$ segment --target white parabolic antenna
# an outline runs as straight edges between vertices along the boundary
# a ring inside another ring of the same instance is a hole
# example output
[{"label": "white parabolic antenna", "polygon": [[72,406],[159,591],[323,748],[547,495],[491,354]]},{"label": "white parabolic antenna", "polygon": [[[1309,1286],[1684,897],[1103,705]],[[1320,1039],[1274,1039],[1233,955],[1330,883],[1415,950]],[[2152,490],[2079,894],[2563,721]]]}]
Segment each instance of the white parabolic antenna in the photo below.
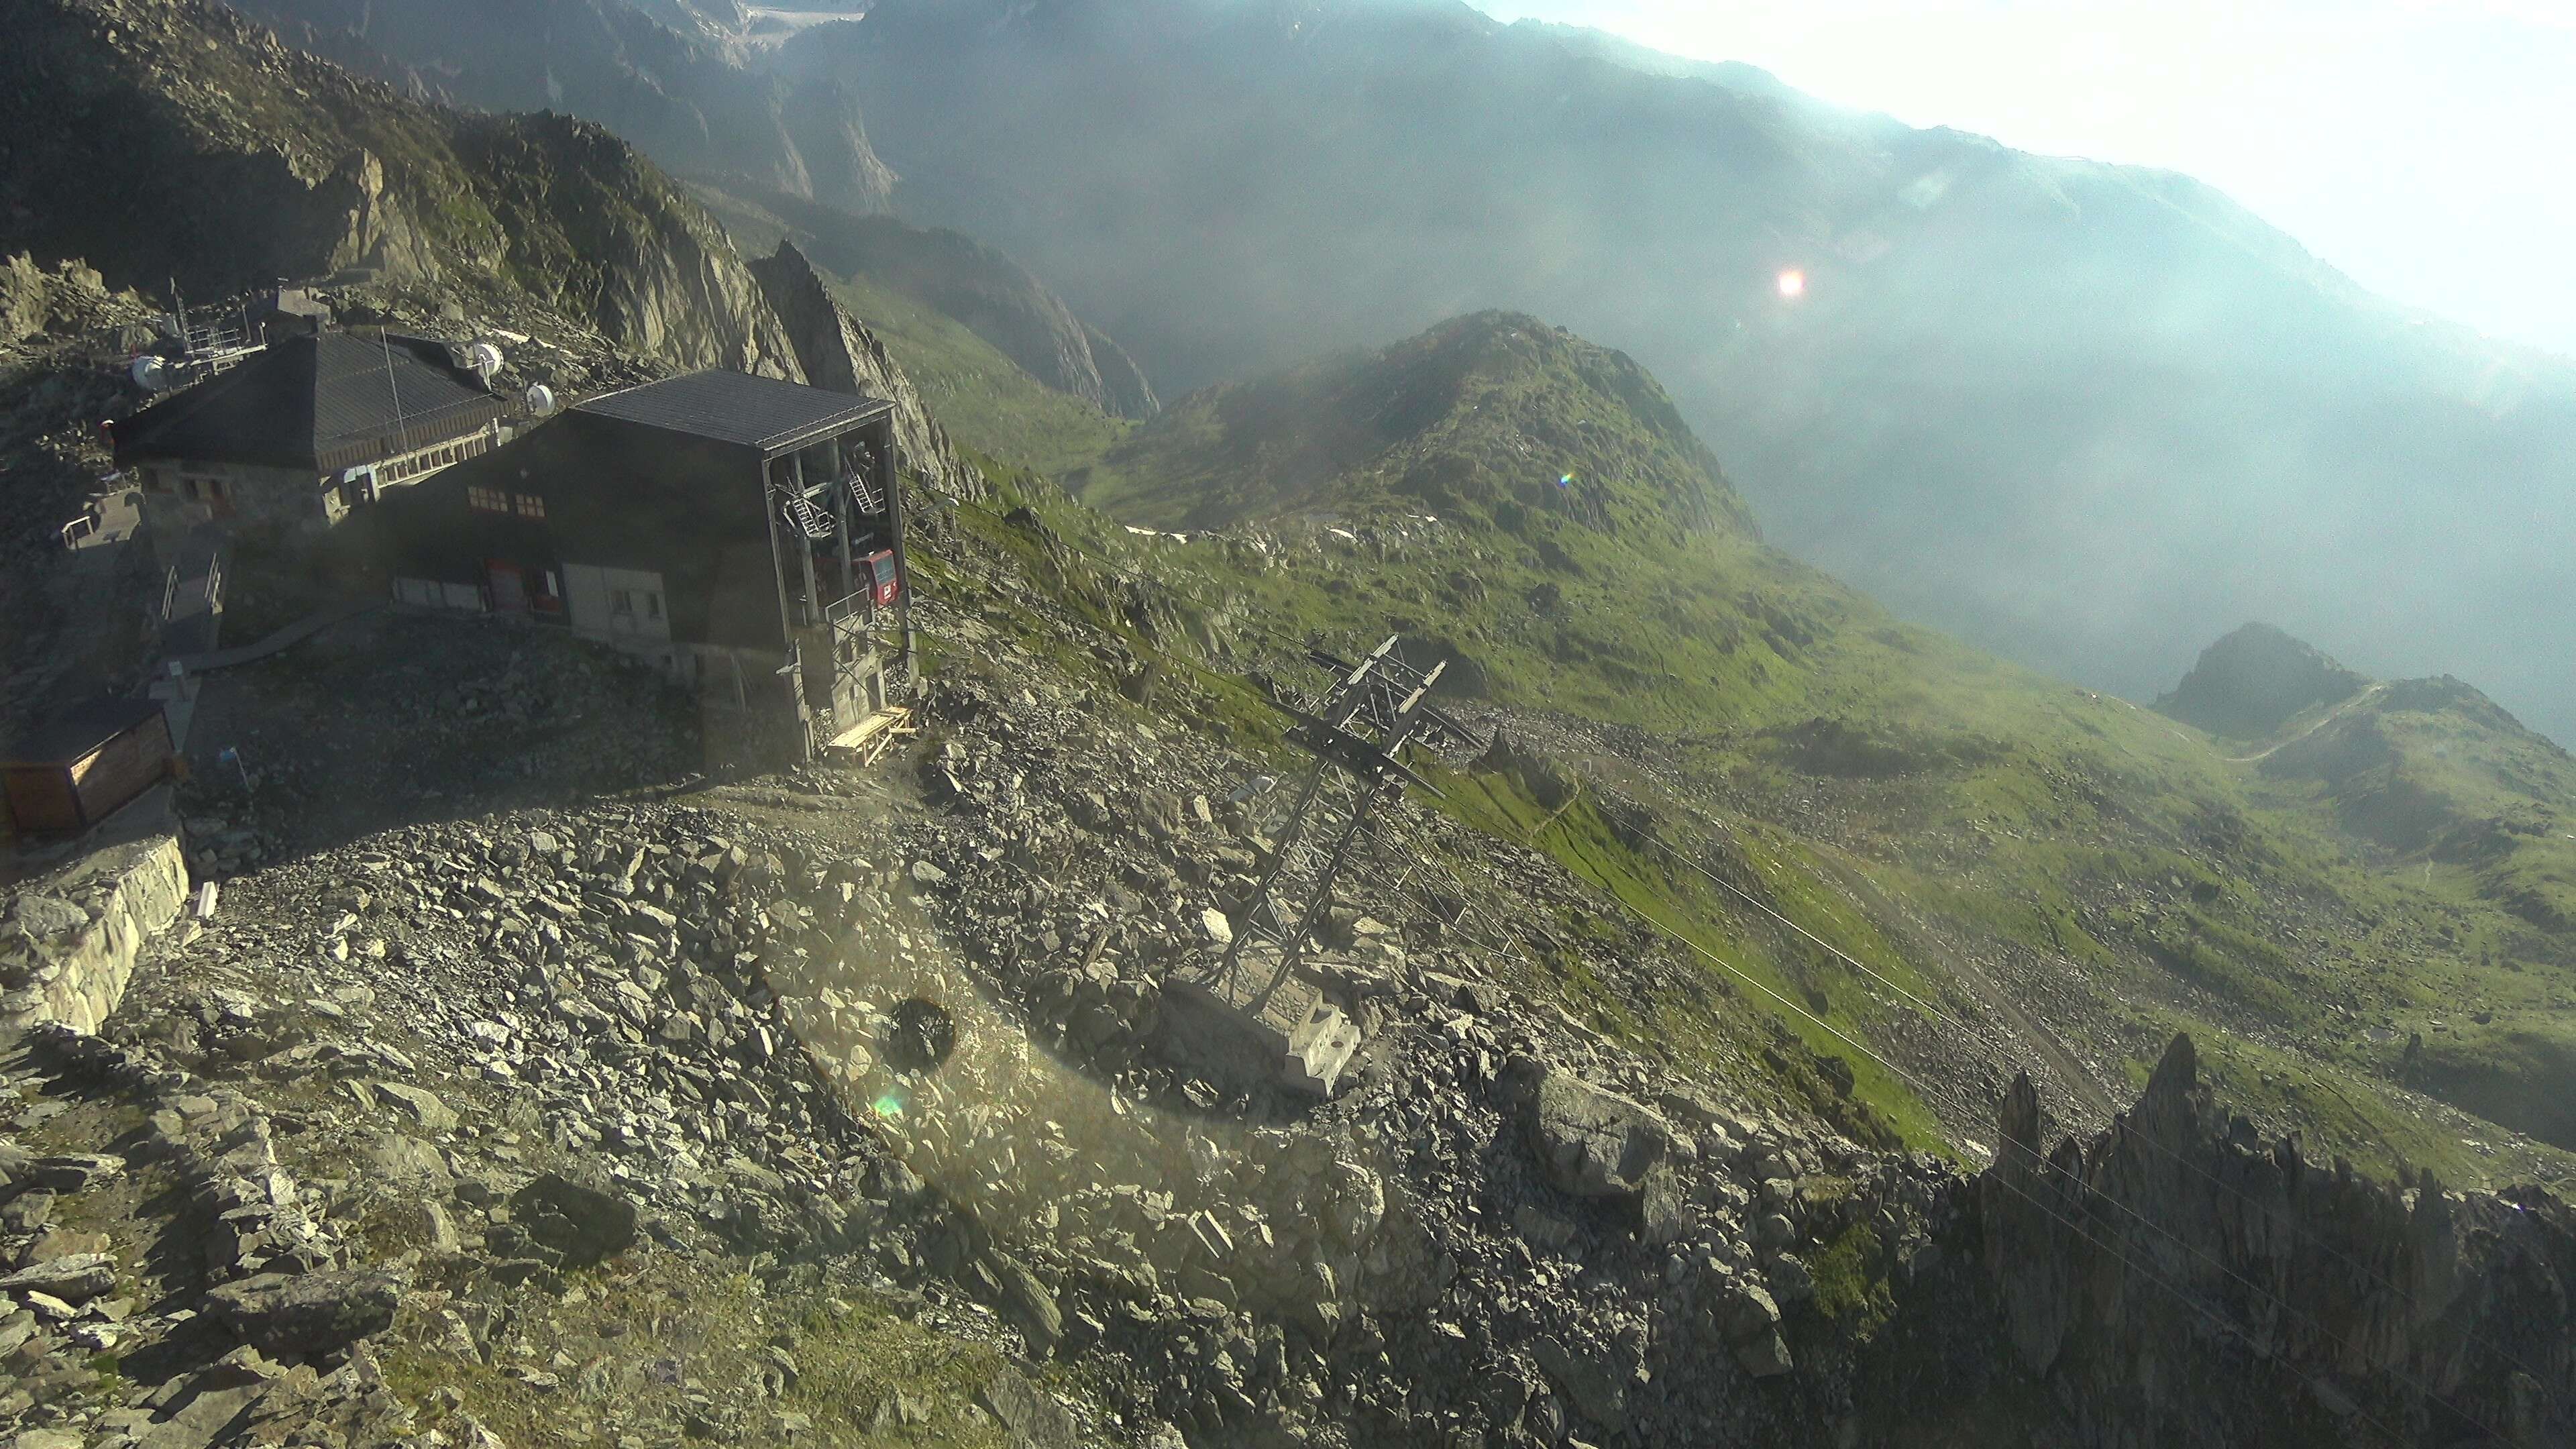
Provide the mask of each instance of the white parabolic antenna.
[{"label": "white parabolic antenna", "polygon": [[171,380],[166,365],[161,357],[147,353],[134,358],[129,369],[131,380],[147,392],[157,392],[167,389]]},{"label": "white parabolic antenna", "polygon": [[541,384],[534,384],[527,389],[524,396],[527,407],[534,414],[542,416],[553,412],[556,405],[554,395],[548,386]]},{"label": "white parabolic antenna", "polygon": [[467,364],[470,369],[487,382],[501,369],[503,359],[498,348],[487,342],[477,342],[468,349]]}]

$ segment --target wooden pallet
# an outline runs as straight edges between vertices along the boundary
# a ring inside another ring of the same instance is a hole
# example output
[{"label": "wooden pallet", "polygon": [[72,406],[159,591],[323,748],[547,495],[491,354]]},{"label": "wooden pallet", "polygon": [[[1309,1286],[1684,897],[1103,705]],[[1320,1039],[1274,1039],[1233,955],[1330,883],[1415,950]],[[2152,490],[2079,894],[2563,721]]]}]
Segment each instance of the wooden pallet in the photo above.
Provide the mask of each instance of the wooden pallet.
[{"label": "wooden pallet", "polygon": [[878,711],[828,742],[828,749],[854,751],[861,766],[872,765],[889,750],[897,739],[914,735],[918,730],[912,723],[912,711],[909,707],[897,706]]}]

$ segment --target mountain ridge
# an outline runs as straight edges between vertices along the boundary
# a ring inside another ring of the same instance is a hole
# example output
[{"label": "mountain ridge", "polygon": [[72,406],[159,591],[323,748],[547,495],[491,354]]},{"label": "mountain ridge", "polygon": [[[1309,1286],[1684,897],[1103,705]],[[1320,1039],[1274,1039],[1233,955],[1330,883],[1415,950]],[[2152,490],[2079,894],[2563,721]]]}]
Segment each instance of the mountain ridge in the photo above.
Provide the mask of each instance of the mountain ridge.
[{"label": "mountain ridge", "polygon": [[[1123,515],[1172,527],[1209,528],[1322,507],[1469,510],[1498,522],[1552,511],[1614,533],[1620,525],[1728,532],[1758,540],[1751,518],[1714,458],[1682,422],[1658,383],[1631,360],[1527,315],[1496,311],[1456,318],[1393,347],[1332,357],[1272,378],[1210,388],[1175,401],[1166,416],[1131,434],[1102,460],[1101,472],[1160,475],[1148,490],[1123,493],[1085,477],[1076,490]],[[1215,465],[1174,477],[1165,465],[1176,454],[1203,445],[1213,431]],[[1363,471],[1379,486],[1356,492],[1349,482]]]},{"label": "mountain ridge", "polygon": [[883,206],[896,181],[869,146],[855,97],[828,76],[789,86],[746,69],[712,23],[668,9],[658,12],[615,0],[229,0],[246,13],[286,34],[297,46],[426,98],[492,111],[561,110],[606,125],[677,174],[725,178],[863,212]]}]

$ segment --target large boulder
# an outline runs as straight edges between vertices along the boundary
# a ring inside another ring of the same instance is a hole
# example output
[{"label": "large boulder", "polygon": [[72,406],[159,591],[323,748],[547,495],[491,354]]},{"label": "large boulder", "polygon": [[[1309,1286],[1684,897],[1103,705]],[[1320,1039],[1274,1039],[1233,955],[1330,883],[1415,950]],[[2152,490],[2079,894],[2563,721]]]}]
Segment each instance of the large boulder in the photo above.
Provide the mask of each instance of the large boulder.
[{"label": "large boulder", "polygon": [[1020,1372],[1006,1365],[982,1388],[979,1398],[1011,1435],[1011,1444],[1029,1449],[1072,1449],[1081,1442],[1078,1424],[1065,1406]]},{"label": "large boulder", "polygon": [[636,1240],[638,1216],[635,1207],[625,1199],[578,1184],[551,1172],[528,1183],[510,1198],[512,1217],[536,1243],[562,1256],[564,1266],[578,1268],[594,1265],[631,1247]]},{"label": "large boulder", "polygon": [[40,1262],[0,1278],[0,1294],[42,1293],[68,1303],[78,1304],[103,1295],[115,1285],[115,1264],[107,1253],[94,1252],[67,1255]]},{"label": "large boulder", "polygon": [[1532,1353],[1542,1371],[1576,1406],[1580,1412],[1611,1434],[1616,1434],[1628,1424],[1627,1388],[1632,1378],[1602,1347],[1568,1343],[1554,1336],[1541,1336],[1531,1342]]},{"label": "large boulder", "polygon": [[1716,1295],[1712,1310],[1718,1330],[1731,1347],[1740,1366],[1755,1377],[1771,1377],[1790,1371],[1794,1365],[1780,1329],[1782,1314],[1774,1297],[1760,1285],[1736,1278],[1726,1283]]},{"label": "large boulder", "polygon": [[215,1317],[246,1342],[273,1356],[314,1356],[335,1352],[392,1326],[404,1279],[388,1270],[295,1274],[265,1273],[211,1290],[207,1300]]},{"label": "large boulder", "polygon": [[1634,1197],[1644,1189],[1649,1173],[1672,1154],[1672,1134],[1661,1118],[1640,1103],[1592,1085],[1566,1071],[1550,1069],[1539,1082],[1530,1100],[1527,1121],[1529,1140],[1549,1180],[1564,1192],[1598,1198]]}]

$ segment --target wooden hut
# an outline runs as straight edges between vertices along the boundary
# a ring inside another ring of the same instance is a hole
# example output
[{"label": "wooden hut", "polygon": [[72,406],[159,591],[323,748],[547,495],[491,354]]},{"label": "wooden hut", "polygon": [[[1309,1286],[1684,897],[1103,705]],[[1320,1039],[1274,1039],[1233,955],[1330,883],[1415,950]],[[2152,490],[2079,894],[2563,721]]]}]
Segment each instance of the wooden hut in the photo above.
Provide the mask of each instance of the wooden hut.
[{"label": "wooden hut", "polygon": [[85,703],[46,723],[0,758],[0,781],[15,830],[20,835],[73,833],[95,825],[174,772],[175,752],[160,700],[104,697]]}]

